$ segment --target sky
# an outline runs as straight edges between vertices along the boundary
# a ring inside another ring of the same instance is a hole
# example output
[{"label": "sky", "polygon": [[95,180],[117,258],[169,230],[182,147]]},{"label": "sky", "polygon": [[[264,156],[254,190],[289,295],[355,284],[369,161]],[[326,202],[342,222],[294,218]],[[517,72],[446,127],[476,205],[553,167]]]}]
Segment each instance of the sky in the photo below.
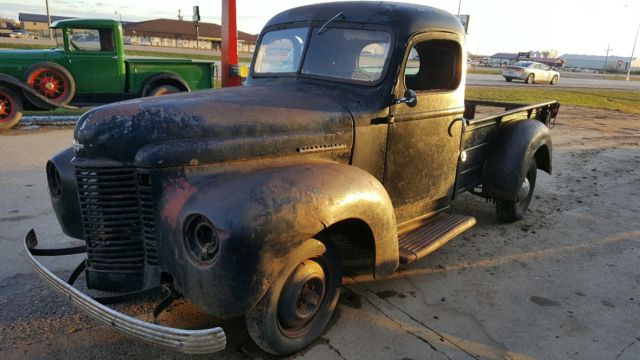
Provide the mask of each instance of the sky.
[{"label": "sky", "polygon": [[[459,4],[461,14],[471,15],[467,40],[468,50],[475,54],[491,55],[497,52],[507,52],[557,50],[559,54],[576,54],[605,55],[607,47],[611,49],[609,55],[630,57],[640,18],[640,0],[539,0],[525,1],[503,0],[434,0],[418,1],[404,0],[408,2],[437,7],[457,15]],[[128,21],[138,21],[159,18],[177,18],[179,8],[186,20],[191,18],[193,5],[199,5],[202,21],[220,23],[221,0],[212,0],[205,2],[201,0],[49,0],[52,15],[84,17],[103,17]],[[318,0],[279,0],[275,1],[237,0],[238,30],[257,34],[272,16],[289,8],[324,1]],[[45,0],[0,0],[0,16],[17,19],[19,12],[46,14]],[[640,57],[640,48],[636,48],[635,57]]]}]

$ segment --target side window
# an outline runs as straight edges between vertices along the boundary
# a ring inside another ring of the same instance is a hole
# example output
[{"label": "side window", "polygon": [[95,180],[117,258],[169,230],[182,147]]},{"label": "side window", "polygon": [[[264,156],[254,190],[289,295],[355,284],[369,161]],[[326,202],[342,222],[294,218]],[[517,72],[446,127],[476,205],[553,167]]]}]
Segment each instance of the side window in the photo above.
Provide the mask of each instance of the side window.
[{"label": "side window", "polygon": [[115,52],[115,46],[113,32],[111,29],[88,29],[74,28],[68,30],[69,44],[70,50],[75,52],[88,51],[94,51]]},{"label": "side window", "polygon": [[417,91],[442,90],[453,90],[457,89],[460,83],[462,54],[460,46],[457,42],[448,40],[430,40],[416,44],[411,51],[405,67],[405,85],[407,89],[411,89]]}]

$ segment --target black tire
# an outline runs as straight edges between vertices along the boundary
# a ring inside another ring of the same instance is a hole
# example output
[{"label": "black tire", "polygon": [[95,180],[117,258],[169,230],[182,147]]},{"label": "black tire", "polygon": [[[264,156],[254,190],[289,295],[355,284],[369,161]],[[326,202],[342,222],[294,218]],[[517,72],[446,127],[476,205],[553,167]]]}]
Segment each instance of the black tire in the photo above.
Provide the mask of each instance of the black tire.
[{"label": "black tire", "polygon": [[554,75],[550,82],[550,85],[554,85],[557,84],[558,80],[558,76],[556,75]]},{"label": "black tire", "polygon": [[342,275],[342,264],[338,249],[331,242],[324,243],[314,238],[304,243],[296,252],[292,254],[264,297],[245,314],[245,321],[248,332],[256,344],[265,351],[277,355],[286,355],[302,350],[321,335],[333,315],[340,294]]},{"label": "black tire", "polygon": [[[66,105],[72,100],[75,95],[76,87],[75,80],[69,71],[59,64],[51,62],[41,62],[33,65],[26,71],[25,83],[41,95],[54,102]],[[26,91],[24,93],[28,100],[35,104],[40,104],[43,102]],[[47,90],[48,82],[43,80],[49,76],[55,79],[57,85],[53,85],[52,89]]]},{"label": "black tire", "polygon": [[159,85],[154,87],[148,92],[147,96],[160,96],[165,95],[182,92],[184,90],[182,90],[175,86],[171,85]]},{"label": "black tire", "polygon": [[22,118],[23,104],[22,100],[14,90],[0,85],[0,130],[6,130],[15,126]]},{"label": "black tire", "polygon": [[529,74],[525,80],[525,83],[528,84],[533,84],[535,80],[535,75],[533,74]]},{"label": "black tire", "polygon": [[508,77],[505,77],[506,82],[512,82],[513,79]]},{"label": "black tire", "polygon": [[528,183],[528,189],[526,194],[519,193],[514,200],[496,199],[496,212],[498,220],[504,222],[513,222],[521,219],[525,216],[534,192],[536,182],[537,168],[535,157],[529,160],[527,173],[524,181],[523,182],[523,189]]}]

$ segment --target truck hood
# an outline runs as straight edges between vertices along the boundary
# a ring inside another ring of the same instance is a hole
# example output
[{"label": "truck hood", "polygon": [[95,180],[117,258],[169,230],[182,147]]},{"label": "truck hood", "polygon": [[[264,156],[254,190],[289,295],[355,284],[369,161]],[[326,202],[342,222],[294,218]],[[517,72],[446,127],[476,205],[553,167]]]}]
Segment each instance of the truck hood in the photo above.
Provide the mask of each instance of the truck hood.
[{"label": "truck hood", "polygon": [[100,107],[85,114],[77,123],[74,136],[77,162],[94,163],[98,161],[124,163],[140,167],[170,167],[269,157],[286,156],[312,152],[339,152],[347,162],[353,140],[353,118],[346,108],[330,98],[290,89],[252,86],[196,92],[133,100]]}]

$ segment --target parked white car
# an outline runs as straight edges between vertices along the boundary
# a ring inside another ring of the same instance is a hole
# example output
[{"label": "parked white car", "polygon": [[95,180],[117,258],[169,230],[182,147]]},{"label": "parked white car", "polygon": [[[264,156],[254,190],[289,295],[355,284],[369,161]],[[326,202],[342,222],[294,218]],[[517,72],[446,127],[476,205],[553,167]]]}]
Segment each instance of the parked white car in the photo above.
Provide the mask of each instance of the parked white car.
[{"label": "parked white car", "polygon": [[560,77],[558,72],[553,70],[548,66],[541,63],[529,61],[522,61],[515,64],[506,66],[502,68],[502,75],[508,83],[515,79],[524,81],[528,84],[539,83],[548,83],[554,86],[558,81]]}]

